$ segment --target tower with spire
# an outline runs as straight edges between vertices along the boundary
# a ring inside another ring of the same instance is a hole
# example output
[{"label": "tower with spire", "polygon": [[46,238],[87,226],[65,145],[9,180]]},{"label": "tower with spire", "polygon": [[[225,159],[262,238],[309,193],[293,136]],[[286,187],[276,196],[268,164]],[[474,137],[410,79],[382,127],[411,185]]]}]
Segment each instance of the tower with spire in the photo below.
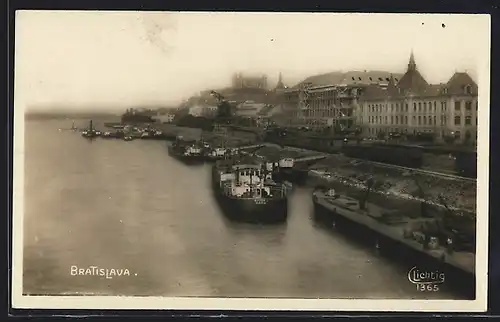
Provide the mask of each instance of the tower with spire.
[{"label": "tower with spire", "polygon": [[400,89],[406,93],[410,92],[414,94],[422,94],[428,89],[429,85],[420,73],[417,68],[416,64],[413,49],[411,52],[407,71],[400,80],[397,85]]},{"label": "tower with spire", "polygon": [[412,49],[411,51],[410,58],[409,60],[408,67],[407,71],[416,71],[417,67],[415,62],[414,53]]},{"label": "tower with spire", "polygon": [[282,78],[282,74],[280,71],[277,84],[275,88],[275,90],[279,90],[287,88],[286,87],[283,82]]}]

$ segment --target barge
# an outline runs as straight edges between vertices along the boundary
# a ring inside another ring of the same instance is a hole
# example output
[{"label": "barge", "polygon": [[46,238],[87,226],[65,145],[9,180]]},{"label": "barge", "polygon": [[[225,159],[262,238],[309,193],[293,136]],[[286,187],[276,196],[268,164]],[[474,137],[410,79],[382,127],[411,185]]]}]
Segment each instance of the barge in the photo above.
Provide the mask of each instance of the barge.
[{"label": "barge", "polygon": [[168,145],[168,151],[171,156],[183,162],[183,163],[192,165],[199,164],[204,164],[205,160],[203,149],[195,140],[191,141],[186,141],[178,137],[174,143]]},{"label": "barge", "polygon": [[215,197],[225,217],[232,221],[251,223],[268,224],[278,224],[287,222],[288,214],[288,188],[286,184],[274,182],[271,177],[270,173],[266,171],[265,165],[261,162],[253,158],[240,158],[235,158],[217,161],[213,166],[212,171],[212,185]]}]

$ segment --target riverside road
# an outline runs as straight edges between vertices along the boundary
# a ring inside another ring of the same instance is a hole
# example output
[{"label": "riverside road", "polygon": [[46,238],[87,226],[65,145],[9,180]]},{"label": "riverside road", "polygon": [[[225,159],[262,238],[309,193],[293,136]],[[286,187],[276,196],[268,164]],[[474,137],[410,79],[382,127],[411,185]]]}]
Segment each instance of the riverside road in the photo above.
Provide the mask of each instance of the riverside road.
[{"label": "riverside road", "polygon": [[166,142],[160,141],[84,140],[79,133],[56,131],[61,127],[67,127],[67,121],[26,121],[25,155],[24,272],[23,289],[26,294],[86,294],[144,296],[201,296],[341,298],[460,298],[455,294],[445,292],[421,293],[408,281],[408,271],[412,269],[378,256],[373,248],[356,244],[348,238],[316,226],[311,218],[312,207],[309,189],[297,188],[291,197],[288,225],[281,227],[264,227],[230,224],[224,220],[213,198],[210,188],[210,165],[187,166],[168,156]]}]

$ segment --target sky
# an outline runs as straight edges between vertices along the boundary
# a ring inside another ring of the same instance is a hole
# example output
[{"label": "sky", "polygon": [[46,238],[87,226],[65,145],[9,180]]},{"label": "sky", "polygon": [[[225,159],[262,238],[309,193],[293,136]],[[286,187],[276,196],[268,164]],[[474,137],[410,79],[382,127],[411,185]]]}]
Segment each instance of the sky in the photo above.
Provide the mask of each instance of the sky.
[{"label": "sky", "polygon": [[455,71],[466,71],[478,80],[478,66],[484,63],[485,54],[489,60],[489,47],[485,39],[489,38],[489,17],[482,15],[389,14],[263,13],[216,13],[73,11],[18,11],[16,17],[15,62],[15,101],[29,110],[45,109],[56,105],[76,109],[123,109],[137,105],[168,105],[177,104],[202,90],[220,88],[229,85],[233,73],[239,71],[252,75],[267,74],[270,84],[275,84],[280,71],[286,85],[292,86],[308,76],[334,71],[365,70],[386,70],[392,72],[404,72],[412,49],[421,74],[431,83],[446,82]]}]

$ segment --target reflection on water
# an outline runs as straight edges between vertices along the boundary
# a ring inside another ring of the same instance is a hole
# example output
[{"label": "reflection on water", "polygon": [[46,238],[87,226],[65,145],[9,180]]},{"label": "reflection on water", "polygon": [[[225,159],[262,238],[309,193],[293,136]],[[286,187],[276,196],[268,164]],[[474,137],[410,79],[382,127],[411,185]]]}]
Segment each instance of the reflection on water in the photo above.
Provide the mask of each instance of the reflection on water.
[{"label": "reflection on water", "polygon": [[[281,226],[256,226],[227,222],[221,214],[210,189],[210,169],[209,165],[189,167],[168,156],[166,142],[156,141],[85,140],[77,133],[56,131],[65,125],[58,121],[27,121],[26,126],[24,257],[24,292],[32,294],[74,294],[78,293],[116,295],[273,297],[380,298],[448,297],[452,295],[442,292],[427,294],[419,293],[407,279],[408,267],[402,267],[376,255],[372,249],[355,244],[343,237],[314,226],[310,217],[311,210],[310,191],[297,188],[290,199],[289,224]],[[130,274],[109,278],[91,275],[75,276],[71,274],[71,266],[83,269],[93,266],[105,269],[127,270]]]}]

